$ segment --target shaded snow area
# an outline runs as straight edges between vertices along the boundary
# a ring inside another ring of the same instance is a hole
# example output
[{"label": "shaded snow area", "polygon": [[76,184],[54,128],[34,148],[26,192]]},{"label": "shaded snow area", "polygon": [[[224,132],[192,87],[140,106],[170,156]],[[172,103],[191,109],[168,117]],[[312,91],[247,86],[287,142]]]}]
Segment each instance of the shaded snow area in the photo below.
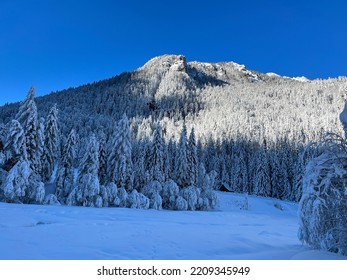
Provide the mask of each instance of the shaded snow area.
[{"label": "shaded snow area", "polygon": [[297,237],[298,224],[297,220],[297,203],[284,202],[268,198],[260,198],[230,193],[218,193],[220,202],[217,210],[204,212],[192,211],[145,210],[118,208],[97,208],[58,206],[26,205],[0,203],[0,259],[32,259],[36,260],[47,259],[93,259],[235,259],[344,259],[343,256],[312,250],[306,246],[301,244]]}]

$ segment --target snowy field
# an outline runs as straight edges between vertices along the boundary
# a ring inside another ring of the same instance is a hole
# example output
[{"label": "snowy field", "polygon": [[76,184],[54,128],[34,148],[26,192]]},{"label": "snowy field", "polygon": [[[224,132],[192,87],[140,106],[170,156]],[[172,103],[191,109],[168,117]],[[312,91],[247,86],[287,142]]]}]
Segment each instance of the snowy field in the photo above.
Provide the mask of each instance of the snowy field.
[{"label": "snowy field", "polygon": [[347,257],[313,250],[301,244],[297,237],[297,204],[289,202],[284,202],[269,198],[248,197],[249,205],[249,210],[241,209],[246,198],[242,195],[227,193],[218,193],[220,203],[217,210],[207,212],[142,210],[117,208],[104,208],[100,209],[79,207],[57,206],[22,205],[0,203],[0,259],[28,259],[39,260],[48,259],[52,260],[59,259],[69,260],[74,259],[106,260],[111,259],[182,259],[248,259],[252,260],[267,259],[347,259]]}]

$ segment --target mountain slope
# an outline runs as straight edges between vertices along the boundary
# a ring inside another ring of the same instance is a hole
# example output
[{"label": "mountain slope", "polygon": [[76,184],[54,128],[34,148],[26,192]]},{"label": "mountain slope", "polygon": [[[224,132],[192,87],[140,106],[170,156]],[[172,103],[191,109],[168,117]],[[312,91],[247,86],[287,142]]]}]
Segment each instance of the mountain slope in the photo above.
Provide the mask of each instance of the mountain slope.
[{"label": "mountain slope", "polygon": [[[152,59],[142,67],[130,73],[125,73],[109,79],[54,93],[37,99],[40,115],[45,117],[53,103],[57,103],[62,130],[66,133],[74,126],[83,137],[89,131],[112,127],[113,121],[118,119],[125,111],[135,124],[139,125],[151,116],[160,119],[169,132],[168,137],[177,136],[178,130],[174,128],[185,118],[188,126],[195,126],[199,137],[207,137],[211,134],[216,138],[221,138],[220,134],[235,136],[247,136],[261,142],[263,138],[270,139],[287,132],[294,135],[305,131],[309,139],[315,139],[318,131],[331,129],[340,131],[337,113],[342,109],[347,90],[346,78],[309,81],[304,82],[275,75],[269,75],[247,70],[245,66],[234,63],[213,63],[187,62],[184,56],[166,55]],[[0,118],[5,124],[14,116],[19,104],[12,104],[1,107]],[[260,130],[254,135],[254,129]]]}]

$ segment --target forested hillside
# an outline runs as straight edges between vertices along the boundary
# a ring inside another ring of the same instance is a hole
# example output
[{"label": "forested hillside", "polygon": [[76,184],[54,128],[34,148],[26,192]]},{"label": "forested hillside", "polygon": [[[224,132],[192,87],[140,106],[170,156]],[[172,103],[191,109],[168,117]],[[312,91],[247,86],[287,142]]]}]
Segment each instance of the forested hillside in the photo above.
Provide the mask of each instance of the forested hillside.
[{"label": "forested hillside", "polygon": [[306,163],[321,152],[312,143],[321,139],[327,130],[342,134],[342,127],[338,119],[347,95],[347,77],[310,81],[306,79],[282,77],[273,73],[262,74],[233,62],[213,63],[187,62],[184,56],[167,55],[154,58],[137,70],[105,80],[35,98],[34,88],[30,89],[26,100],[20,104],[8,104],[0,108],[1,138],[1,184],[0,197],[2,201],[32,203],[56,203],[89,206],[108,206],[202,210],[213,208],[216,202],[212,189],[218,189],[223,185],[234,191],[298,201],[302,194],[302,179]]}]

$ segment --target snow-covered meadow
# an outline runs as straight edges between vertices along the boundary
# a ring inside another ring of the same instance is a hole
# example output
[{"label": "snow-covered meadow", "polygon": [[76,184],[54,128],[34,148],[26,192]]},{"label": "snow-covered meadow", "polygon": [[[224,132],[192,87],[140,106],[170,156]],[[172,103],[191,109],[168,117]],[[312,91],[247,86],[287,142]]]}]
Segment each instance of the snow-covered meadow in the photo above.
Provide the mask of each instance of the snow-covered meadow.
[{"label": "snow-covered meadow", "polygon": [[347,259],[339,255],[313,250],[302,244],[297,237],[298,224],[296,203],[279,201],[271,198],[248,197],[248,210],[245,196],[240,194],[224,193],[219,192],[219,205],[215,211],[183,211],[127,209],[123,208],[97,208],[62,206],[25,205],[0,203],[0,259],[31,259],[36,260],[53,259],[62,259],[66,260],[79,259],[83,260],[134,259],[248,259]]}]

